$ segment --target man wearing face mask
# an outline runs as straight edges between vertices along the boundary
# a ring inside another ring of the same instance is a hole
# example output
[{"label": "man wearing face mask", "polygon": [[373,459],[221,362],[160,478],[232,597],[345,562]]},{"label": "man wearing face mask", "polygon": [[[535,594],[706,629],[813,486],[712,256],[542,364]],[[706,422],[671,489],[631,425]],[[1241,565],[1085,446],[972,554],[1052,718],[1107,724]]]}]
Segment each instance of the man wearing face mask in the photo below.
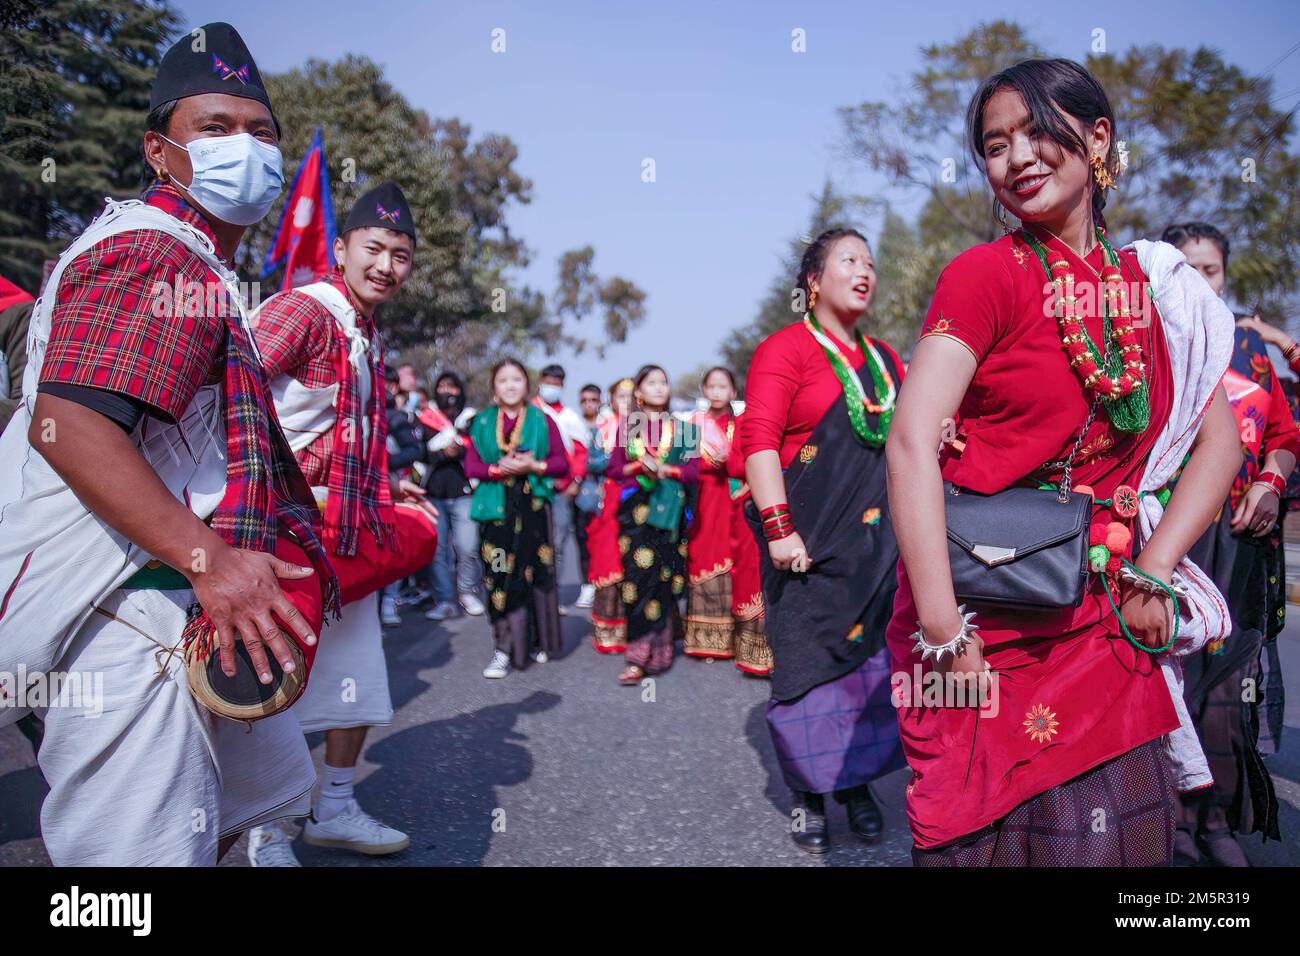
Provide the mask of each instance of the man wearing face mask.
[{"label": "man wearing face mask", "polygon": [[432,569],[435,603],[425,616],[431,620],[440,621],[456,616],[456,601],[467,615],[482,615],[486,608],[477,595],[482,573],[478,552],[478,526],[470,517],[471,487],[464,471],[464,457],[470,423],[477,411],[467,405],[463,380],[453,371],[443,371],[434,383],[434,407],[427,409],[421,418],[432,435],[427,444],[428,452],[424,488],[441,517],[445,545],[435,556]]},{"label": "man wearing face mask", "polygon": [[[380,823],[360,808],[353,796],[354,770],[370,726],[391,724],[393,714],[379,616],[377,584],[349,603],[349,586],[356,570],[366,575],[378,560],[395,567],[413,551],[403,532],[413,512],[401,508],[402,501],[435,517],[420,488],[405,480],[390,482],[388,473],[411,464],[390,456],[385,372],[376,309],[396,295],[411,272],[417,239],[410,208],[401,190],[389,181],[357,198],[334,245],[335,271],[326,279],[271,297],[255,315],[254,334],[287,436],[324,512],[324,541],[344,589],[342,618],[328,626],[306,690],[292,709],[305,733],[325,731],[326,748],[318,797],[303,832],[305,842],[377,856],[398,852],[410,844],[406,834]],[[281,828],[269,825],[250,832],[249,859],[257,866],[298,866]],[[422,568],[434,557],[430,550],[419,563]],[[423,444],[415,443],[415,455],[424,454]],[[400,423],[409,429],[411,422],[399,414]]]},{"label": "man wearing face mask", "polygon": [[[0,577],[7,591],[0,605],[0,673],[63,674],[69,684],[104,692],[35,706],[46,722],[38,763],[51,789],[42,808],[42,836],[55,865],[212,865],[249,825],[301,814],[314,776],[310,756],[292,715],[281,713],[247,724],[216,717],[191,700],[184,660],[197,645],[216,652],[225,676],[266,685],[295,668],[282,628],[313,645],[323,610],[336,608],[337,584],[319,540],[320,515],[279,428],[248,328],[246,309],[231,262],[245,228],[264,217],[282,188],[278,127],[256,64],[233,26],[214,22],[186,35],[165,54],[153,86],[143,153],[154,180],[140,202],[111,203],[58,260],[34,314],[22,404],[0,440]],[[293,565],[272,554],[290,534],[304,555]],[[21,716],[25,708],[0,708],[0,724]]]},{"label": "man wearing face mask", "polygon": [[574,503],[586,474],[588,452],[589,430],[575,410],[563,406],[562,399],[565,371],[559,364],[551,364],[542,369],[539,378],[538,394],[531,402],[554,421],[560,433],[570,467],[569,476],[555,482],[556,497],[553,503],[553,528],[556,576],[561,573],[562,561],[568,541],[574,534]]}]

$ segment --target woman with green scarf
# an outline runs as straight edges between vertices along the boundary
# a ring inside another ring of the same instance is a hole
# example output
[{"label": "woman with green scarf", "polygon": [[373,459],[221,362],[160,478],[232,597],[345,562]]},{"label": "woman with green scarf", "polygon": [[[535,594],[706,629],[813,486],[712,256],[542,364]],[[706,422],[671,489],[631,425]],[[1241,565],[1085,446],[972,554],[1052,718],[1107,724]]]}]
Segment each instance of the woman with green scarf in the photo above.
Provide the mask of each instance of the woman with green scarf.
[{"label": "woman with green scarf", "polygon": [[678,601],[685,588],[687,544],[686,488],[698,481],[699,465],[695,426],[674,418],[667,410],[672,393],[666,372],[656,365],[644,365],[634,378],[634,397],[639,410],[630,416],[623,443],[613,449],[605,474],[621,482],[618,512],[619,532],[618,544],[623,557],[622,599],[627,621],[626,666],[619,678],[623,685],[637,685],[644,675],[660,673],[671,667],[674,639],[681,622]]},{"label": "woman with green scarf", "polygon": [[550,503],[554,497],[553,480],[568,475],[569,467],[561,438],[552,420],[527,402],[531,385],[527,370],[515,359],[504,359],[491,370],[495,403],[477,414],[470,427],[471,445],[465,452],[466,477],[478,480],[471,500],[471,518],[480,524],[480,551],[488,596],[488,614],[494,631],[495,654],[482,675],[489,679],[504,678],[511,667],[523,668],[530,659],[543,664],[562,648]]}]

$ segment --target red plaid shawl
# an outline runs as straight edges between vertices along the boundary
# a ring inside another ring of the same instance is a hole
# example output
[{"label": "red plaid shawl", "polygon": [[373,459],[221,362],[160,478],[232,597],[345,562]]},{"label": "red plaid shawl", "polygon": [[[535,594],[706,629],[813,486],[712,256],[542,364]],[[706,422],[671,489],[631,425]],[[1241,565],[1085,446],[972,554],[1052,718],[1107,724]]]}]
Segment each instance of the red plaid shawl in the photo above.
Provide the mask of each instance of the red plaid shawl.
[{"label": "red plaid shawl", "polygon": [[[320,516],[312,494],[281,431],[267,384],[251,340],[241,324],[238,308],[222,308],[226,325],[224,386],[227,457],[227,479],[225,495],[208,523],[231,547],[273,554],[280,526],[294,537],[307,555],[319,579],[325,611],[338,614],[338,582],[319,540]],[[191,224],[202,217],[169,186],[154,186],[145,193],[145,201]],[[214,645],[215,630],[205,611],[196,605],[183,634],[187,644],[196,638],[201,656]]]}]

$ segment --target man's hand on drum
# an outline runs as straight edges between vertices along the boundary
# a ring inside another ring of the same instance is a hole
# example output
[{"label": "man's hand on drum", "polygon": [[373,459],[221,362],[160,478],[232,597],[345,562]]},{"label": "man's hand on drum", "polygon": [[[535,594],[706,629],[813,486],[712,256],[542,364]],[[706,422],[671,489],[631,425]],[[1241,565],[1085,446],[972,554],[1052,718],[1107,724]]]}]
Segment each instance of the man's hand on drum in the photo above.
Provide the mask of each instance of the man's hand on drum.
[{"label": "man's hand on drum", "polygon": [[271,554],[233,548],[222,542],[210,548],[201,562],[197,558],[187,574],[198,600],[215,627],[219,641],[219,662],[224,675],[235,676],[236,642],[242,640],[260,682],[270,684],[272,677],[266,651],[267,647],[286,674],[294,670],[288,639],[281,627],[288,629],[308,645],[316,644],[316,636],[301,613],[283,593],[276,579],[302,579],[315,573],[312,568],[293,565]]}]

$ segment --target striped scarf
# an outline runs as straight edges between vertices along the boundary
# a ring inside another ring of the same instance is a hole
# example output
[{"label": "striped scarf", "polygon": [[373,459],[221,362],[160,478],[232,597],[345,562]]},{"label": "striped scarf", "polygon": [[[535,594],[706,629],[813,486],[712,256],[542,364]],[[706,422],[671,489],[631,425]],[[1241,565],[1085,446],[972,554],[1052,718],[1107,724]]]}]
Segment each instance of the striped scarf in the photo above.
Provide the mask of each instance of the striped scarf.
[{"label": "striped scarf", "polygon": [[[273,554],[280,526],[303,548],[321,584],[324,613],[339,615],[339,584],[320,541],[321,517],[310,489],[281,430],[267,383],[251,340],[242,325],[238,308],[228,308],[224,386],[227,457],[227,481],[224,495],[209,524],[233,548]],[[183,635],[187,648],[195,639],[201,660],[216,647],[217,634],[206,612],[194,605]]]},{"label": "striped scarf", "polygon": [[348,299],[355,311],[358,327],[372,344],[363,357],[369,363],[371,379],[371,402],[369,446],[357,452],[363,433],[361,416],[366,412],[361,405],[358,375],[349,358],[349,344],[345,337],[339,350],[337,410],[331,446],[325,521],[325,543],[330,553],[351,558],[357,551],[359,530],[363,524],[375,537],[380,546],[391,551],[396,545],[392,500],[388,480],[387,419],[384,399],[385,371],[381,339],[372,321],[362,314],[337,272],[331,281]]}]

